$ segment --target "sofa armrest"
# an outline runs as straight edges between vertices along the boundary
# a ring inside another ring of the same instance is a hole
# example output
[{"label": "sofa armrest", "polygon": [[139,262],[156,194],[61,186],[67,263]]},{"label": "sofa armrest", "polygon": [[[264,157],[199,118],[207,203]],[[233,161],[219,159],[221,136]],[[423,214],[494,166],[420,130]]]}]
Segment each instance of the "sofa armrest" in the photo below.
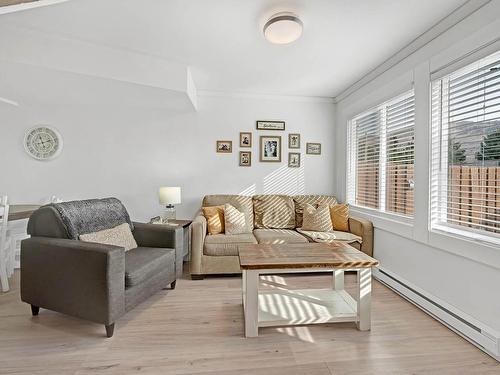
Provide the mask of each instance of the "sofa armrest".
[{"label": "sofa armrest", "polygon": [[65,239],[41,237],[33,237],[22,241],[21,246],[21,300],[30,304],[107,325],[114,323],[125,311],[124,297],[125,281],[125,255],[122,247]]},{"label": "sofa armrest", "polygon": [[202,259],[204,244],[205,239],[207,231],[207,221],[204,216],[200,215],[195,218],[192,224],[191,255],[191,274],[198,275],[203,274],[202,269]]},{"label": "sofa armrest", "polygon": [[175,250],[175,260],[176,275],[179,279],[182,274],[183,259],[184,255],[183,240],[184,242],[183,233],[183,228],[179,226],[173,226],[158,224],[150,224],[134,222],[134,229],[133,234],[138,246],[145,247],[170,248]]},{"label": "sofa armrest", "polygon": [[350,232],[361,237],[362,238],[361,251],[371,256],[373,255],[373,238],[374,236],[373,225],[371,221],[361,218],[349,217],[349,226]]}]

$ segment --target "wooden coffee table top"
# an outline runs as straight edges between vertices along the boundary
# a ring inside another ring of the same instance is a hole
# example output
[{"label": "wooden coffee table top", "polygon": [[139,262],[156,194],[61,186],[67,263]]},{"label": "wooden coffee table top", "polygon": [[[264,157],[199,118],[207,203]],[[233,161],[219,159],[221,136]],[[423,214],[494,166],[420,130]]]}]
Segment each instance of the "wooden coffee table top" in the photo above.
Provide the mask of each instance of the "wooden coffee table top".
[{"label": "wooden coffee table top", "polygon": [[291,244],[275,245],[260,244],[252,245],[243,245],[239,247],[239,252],[240,268],[243,270],[261,269],[310,268],[366,268],[379,265],[378,261],[362,252],[347,244],[342,242],[335,242],[326,244],[318,243]]}]

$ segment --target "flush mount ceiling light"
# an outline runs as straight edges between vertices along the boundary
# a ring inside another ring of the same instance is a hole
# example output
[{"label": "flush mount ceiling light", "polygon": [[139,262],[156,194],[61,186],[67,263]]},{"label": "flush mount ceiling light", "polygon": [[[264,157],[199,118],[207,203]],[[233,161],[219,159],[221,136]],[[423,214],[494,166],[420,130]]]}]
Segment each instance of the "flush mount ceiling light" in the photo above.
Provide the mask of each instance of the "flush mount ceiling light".
[{"label": "flush mount ceiling light", "polygon": [[264,26],[263,31],[265,38],[270,42],[274,44],[287,44],[295,41],[301,36],[303,28],[303,23],[297,16],[291,13],[278,13],[271,17]]}]

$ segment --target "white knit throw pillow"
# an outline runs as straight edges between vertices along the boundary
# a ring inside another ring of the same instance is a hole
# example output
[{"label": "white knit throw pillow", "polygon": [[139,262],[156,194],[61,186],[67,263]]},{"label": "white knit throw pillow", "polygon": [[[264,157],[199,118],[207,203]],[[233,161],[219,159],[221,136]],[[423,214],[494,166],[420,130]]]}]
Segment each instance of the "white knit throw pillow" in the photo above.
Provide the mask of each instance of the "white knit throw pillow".
[{"label": "white knit throw pillow", "polygon": [[229,204],[225,204],[224,207],[225,234],[231,235],[238,234],[247,233],[247,225],[246,227],[245,217],[244,213],[238,210],[233,206]]},{"label": "white knit throw pillow", "polygon": [[123,247],[127,251],[138,247],[136,242],[131,231],[130,226],[127,222],[110,229],[107,229],[96,232],[85,234],[81,234],[79,237],[80,240],[86,242],[93,242],[103,244],[113,245]]},{"label": "white knit throw pillow", "polygon": [[302,230],[306,231],[329,232],[333,230],[331,217],[329,205],[320,205],[316,208],[309,204],[305,204],[303,212],[303,219]]}]

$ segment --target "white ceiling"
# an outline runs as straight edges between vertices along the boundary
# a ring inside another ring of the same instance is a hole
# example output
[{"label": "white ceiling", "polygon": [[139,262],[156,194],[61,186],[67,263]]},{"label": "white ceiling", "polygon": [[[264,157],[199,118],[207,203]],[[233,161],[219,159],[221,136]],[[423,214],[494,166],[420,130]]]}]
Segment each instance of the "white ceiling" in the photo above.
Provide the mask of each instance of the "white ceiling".
[{"label": "white ceiling", "polygon": [[[0,16],[0,22],[5,25],[24,27],[103,45],[142,53],[190,65],[197,90],[211,90],[246,93],[318,96],[334,97],[465,2],[466,0],[287,0],[280,1],[263,0],[72,0],[64,3]],[[271,45],[261,35],[262,26],[270,15],[279,11],[291,11],[297,13],[304,22],[304,34],[298,41],[289,45]]]}]

